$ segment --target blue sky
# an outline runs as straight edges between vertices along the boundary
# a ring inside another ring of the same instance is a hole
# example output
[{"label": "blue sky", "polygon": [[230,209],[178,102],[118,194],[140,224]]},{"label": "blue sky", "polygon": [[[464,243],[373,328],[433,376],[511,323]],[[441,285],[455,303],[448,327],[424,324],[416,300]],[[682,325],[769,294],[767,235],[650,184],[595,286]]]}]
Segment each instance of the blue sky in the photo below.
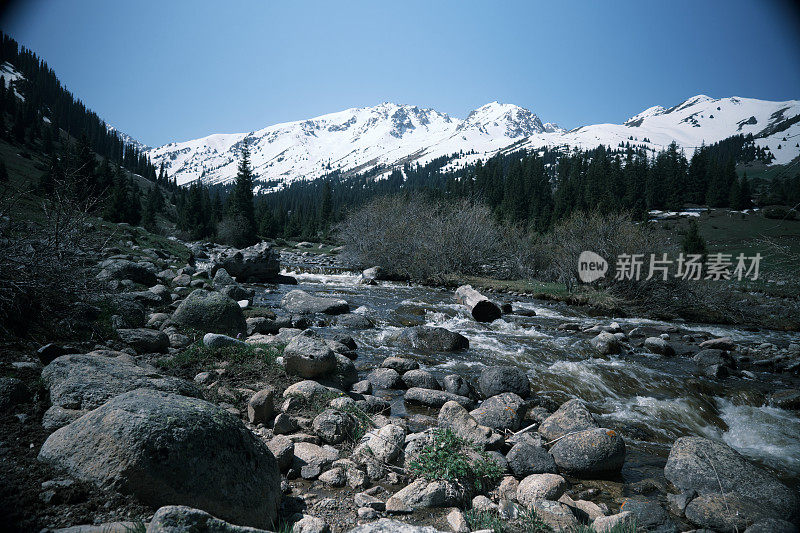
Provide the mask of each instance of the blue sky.
[{"label": "blue sky", "polygon": [[385,1],[146,1],[124,2],[101,0],[46,1],[26,0],[4,15],[0,27],[45,59],[68,88],[107,121],[151,146],[218,133],[251,131],[272,124],[388,101],[430,107],[463,118],[474,108],[494,100],[522,105],[542,118],[569,128],[584,124],[621,121],[652,105],[670,106],[698,93],[715,97],[738,96],[777,100],[800,99],[800,32],[795,12],[788,12],[789,4],[772,1],[557,1]]}]

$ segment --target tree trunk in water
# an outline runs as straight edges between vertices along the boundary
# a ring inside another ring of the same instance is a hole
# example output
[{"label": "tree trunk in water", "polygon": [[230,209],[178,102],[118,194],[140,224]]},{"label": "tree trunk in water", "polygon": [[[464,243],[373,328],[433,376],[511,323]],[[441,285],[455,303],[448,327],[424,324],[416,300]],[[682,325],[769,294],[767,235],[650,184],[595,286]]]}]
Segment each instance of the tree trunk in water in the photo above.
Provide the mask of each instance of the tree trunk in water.
[{"label": "tree trunk in water", "polygon": [[479,322],[490,322],[501,317],[502,313],[499,307],[477,291],[470,285],[463,285],[456,290],[455,296],[458,303],[467,307],[475,320]]}]

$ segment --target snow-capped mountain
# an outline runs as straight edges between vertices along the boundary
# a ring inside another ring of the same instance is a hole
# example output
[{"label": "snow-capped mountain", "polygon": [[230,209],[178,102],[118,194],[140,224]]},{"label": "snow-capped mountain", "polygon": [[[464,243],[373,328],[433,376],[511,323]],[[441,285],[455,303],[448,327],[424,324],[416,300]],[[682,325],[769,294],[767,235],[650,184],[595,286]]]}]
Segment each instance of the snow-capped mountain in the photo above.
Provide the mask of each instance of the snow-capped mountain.
[{"label": "snow-capped mountain", "polygon": [[107,131],[111,132],[115,132],[121,141],[126,145],[132,146],[142,152],[146,152],[152,148],[142,143],[136,139],[125,133],[119,130],[111,124],[106,123],[106,127]]},{"label": "snow-capped mountain", "polygon": [[147,151],[155,165],[165,164],[167,172],[181,184],[200,179],[207,183],[227,182],[235,176],[239,149],[246,139],[250,147],[252,163],[258,179],[273,188],[299,179],[315,179],[336,169],[355,174],[381,166],[387,170],[407,162],[424,163],[441,156],[454,156],[450,168],[488,158],[502,149],[534,149],[543,147],[592,148],[602,144],[616,148],[622,141],[657,151],[676,141],[690,156],[695,147],[716,142],[733,135],[752,133],[758,146],[768,147],[775,156],[774,163],[787,163],[800,154],[800,100],[777,102],[735,97],[718,99],[698,95],[668,109],[659,106],[651,107],[620,124],[600,124],[580,127],[567,131],[552,123],[544,123],[531,111],[515,105],[492,102],[473,111],[463,120],[430,109],[386,103],[372,107],[351,109],[306,120],[279,124],[248,133],[214,135],[190,141],[169,144]]}]

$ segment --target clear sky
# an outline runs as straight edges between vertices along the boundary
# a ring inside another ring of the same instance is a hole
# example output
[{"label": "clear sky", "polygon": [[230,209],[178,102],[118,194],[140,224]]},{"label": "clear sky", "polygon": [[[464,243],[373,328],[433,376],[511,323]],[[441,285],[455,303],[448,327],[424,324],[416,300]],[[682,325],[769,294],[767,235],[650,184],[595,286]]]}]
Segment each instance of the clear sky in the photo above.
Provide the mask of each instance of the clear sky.
[{"label": "clear sky", "polygon": [[252,131],[273,124],[386,101],[430,107],[463,118],[473,109],[493,100],[520,105],[568,129],[584,124],[621,121],[652,105],[671,106],[699,93],[715,97],[737,96],[776,100],[800,99],[800,26],[789,2],[724,0],[658,1],[390,1],[205,1],[30,0],[19,2],[3,14],[0,27],[42,57],[55,71],[65,85],[109,123],[151,146],[219,133]]}]

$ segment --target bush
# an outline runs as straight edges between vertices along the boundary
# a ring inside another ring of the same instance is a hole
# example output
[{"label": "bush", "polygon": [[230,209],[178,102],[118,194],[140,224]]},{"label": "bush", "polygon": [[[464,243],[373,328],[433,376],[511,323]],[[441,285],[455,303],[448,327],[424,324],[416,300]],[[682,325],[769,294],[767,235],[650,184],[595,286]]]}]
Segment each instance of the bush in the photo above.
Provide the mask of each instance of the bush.
[{"label": "bush", "polygon": [[762,213],[764,217],[770,219],[795,220],[797,216],[797,212],[793,209],[789,207],[780,205],[775,205],[771,206],[767,206],[762,209]]},{"label": "bush", "polygon": [[363,268],[380,265],[389,276],[419,280],[439,281],[452,274],[479,274],[503,262],[508,258],[504,235],[506,230],[500,227],[485,206],[463,200],[447,203],[419,196],[398,196],[378,198],[350,215],[338,228],[338,236],[346,244],[342,258],[353,266]]},{"label": "bush", "polygon": [[424,446],[416,458],[411,461],[409,470],[412,475],[430,480],[440,480],[449,481],[469,490],[479,493],[489,490],[502,476],[503,472],[499,465],[491,459],[487,453],[474,444],[459,437],[449,429],[434,429],[432,433],[432,440]]}]

